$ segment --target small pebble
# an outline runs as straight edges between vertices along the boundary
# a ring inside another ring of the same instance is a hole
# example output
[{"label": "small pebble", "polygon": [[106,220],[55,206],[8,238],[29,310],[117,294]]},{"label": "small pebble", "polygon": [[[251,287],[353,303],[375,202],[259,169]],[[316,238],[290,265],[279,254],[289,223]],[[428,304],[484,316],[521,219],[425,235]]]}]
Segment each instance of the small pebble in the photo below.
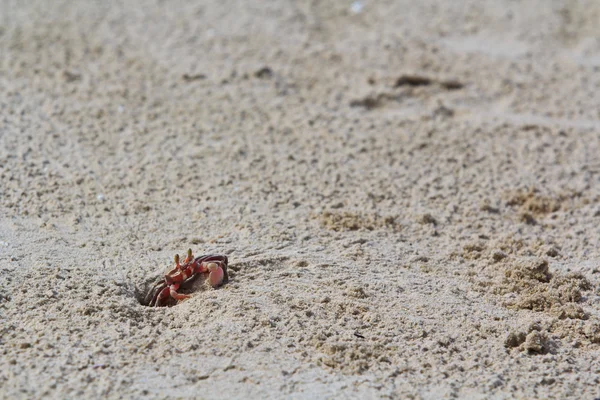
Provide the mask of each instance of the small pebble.
[{"label": "small pebble", "polygon": [[350,10],[353,14],[357,14],[361,13],[364,7],[364,3],[360,1],[356,1],[352,3]]}]

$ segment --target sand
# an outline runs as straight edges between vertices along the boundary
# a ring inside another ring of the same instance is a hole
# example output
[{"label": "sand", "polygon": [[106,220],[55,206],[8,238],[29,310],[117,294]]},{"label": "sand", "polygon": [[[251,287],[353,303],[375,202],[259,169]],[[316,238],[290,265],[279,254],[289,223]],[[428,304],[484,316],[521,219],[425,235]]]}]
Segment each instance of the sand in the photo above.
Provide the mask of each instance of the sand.
[{"label": "sand", "polygon": [[[595,1],[275,1],[169,2],[1,1],[0,6],[0,398],[497,398],[600,398],[600,155],[600,5]],[[151,308],[139,303],[151,286],[188,247],[198,254],[220,253],[229,256],[231,281],[215,291],[201,278],[186,289],[193,297],[172,307]]]}]

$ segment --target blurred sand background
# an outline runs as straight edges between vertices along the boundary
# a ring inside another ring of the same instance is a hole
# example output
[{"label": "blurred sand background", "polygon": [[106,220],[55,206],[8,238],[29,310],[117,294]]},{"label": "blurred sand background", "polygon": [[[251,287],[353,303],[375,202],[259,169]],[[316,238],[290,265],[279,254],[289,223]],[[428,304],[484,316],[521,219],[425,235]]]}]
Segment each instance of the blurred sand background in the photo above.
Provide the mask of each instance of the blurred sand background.
[{"label": "blurred sand background", "polygon": [[[204,2],[182,1],[0,1],[0,398],[499,398],[600,398],[600,139],[600,4],[596,1],[224,1]],[[173,255],[191,247],[195,253],[225,253],[230,259],[231,282],[216,291],[198,281],[191,299],[169,308],[150,309],[138,302],[151,283],[171,265]]]}]

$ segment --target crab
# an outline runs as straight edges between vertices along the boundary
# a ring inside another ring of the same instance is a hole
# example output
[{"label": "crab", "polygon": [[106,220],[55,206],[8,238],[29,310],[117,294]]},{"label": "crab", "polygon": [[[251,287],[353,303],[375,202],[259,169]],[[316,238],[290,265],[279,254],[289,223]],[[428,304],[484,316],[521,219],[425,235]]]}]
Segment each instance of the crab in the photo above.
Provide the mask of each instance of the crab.
[{"label": "crab", "polygon": [[164,278],[157,282],[148,293],[146,297],[146,304],[152,307],[158,307],[166,305],[167,301],[171,298],[177,301],[185,300],[190,297],[189,295],[178,293],[180,286],[196,278],[199,274],[208,273],[207,280],[214,289],[228,281],[228,275],[227,270],[228,260],[226,256],[222,255],[206,255],[194,257],[191,249],[188,249],[187,256],[180,264],[180,259],[177,253],[174,258],[175,267],[164,275]]}]

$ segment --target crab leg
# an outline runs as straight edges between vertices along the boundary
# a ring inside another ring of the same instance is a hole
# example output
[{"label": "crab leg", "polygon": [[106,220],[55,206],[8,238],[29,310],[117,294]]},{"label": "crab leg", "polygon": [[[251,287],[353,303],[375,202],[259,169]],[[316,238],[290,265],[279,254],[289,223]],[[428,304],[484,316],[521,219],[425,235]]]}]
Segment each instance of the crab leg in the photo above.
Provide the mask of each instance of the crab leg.
[{"label": "crab leg", "polygon": [[169,293],[171,297],[177,300],[182,300],[190,298],[191,296],[183,294],[180,294],[176,291],[179,289],[180,285],[179,283],[176,283],[169,286]]},{"label": "crab leg", "polygon": [[153,306],[158,307],[162,306],[164,300],[168,298],[170,293],[169,287],[164,287],[157,295],[154,300],[154,304],[151,303],[150,306]]},{"label": "crab leg", "polygon": [[158,295],[166,286],[166,284],[163,279],[162,281],[156,283],[153,288],[149,291],[145,299],[145,303],[152,307],[154,303],[155,303]]}]

